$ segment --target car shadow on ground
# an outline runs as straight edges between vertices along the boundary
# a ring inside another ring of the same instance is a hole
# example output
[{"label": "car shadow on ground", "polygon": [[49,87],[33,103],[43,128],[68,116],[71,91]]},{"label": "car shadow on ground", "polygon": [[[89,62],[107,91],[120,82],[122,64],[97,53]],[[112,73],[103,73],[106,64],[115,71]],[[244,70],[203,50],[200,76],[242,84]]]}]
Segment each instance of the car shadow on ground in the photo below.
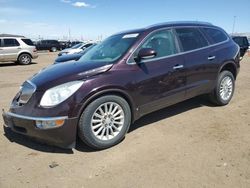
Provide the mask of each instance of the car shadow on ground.
[{"label": "car shadow on ground", "polygon": [[1,61],[0,66],[1,67],[6,67],[19,66],[28,66],[32,65],[37,64],[37,62],[33,62],[27,65],[21,65],[17,63],[11,62],[6,62],[2,63]]},{"label": "car shadow on ground", "polygon": [[145,116],[134,122],[135,123],[131,125],[129,131],[127,132],[131,132],[146,125],[157,122],[164,119],[171,117],[193,109],[198,108],[203,106],[216,107],[216,106],[207,100],[207,96],[205,95],[203,96],[199,96],[171,106],[165,108],[149,114]]},{"label": "car shadow on ground", "polygon": [[[203,95],[198,97],[194,98],[163,109],[149,114],[141,118],[134,123],[130,126],[129,133],[136,130],[137,129],[152,123],[158,122],[159,121],[182,113],[186,111],[204,106],[207,106],[214,107],[214,105],[206,100]],[[10,142],[14,142],[29,148],[40,151],[44,152],[53,153],[59,153],[72,154],[74,153],[72,149],[62,149],[57,147],[51,146],[44,144],[42,144],[30,138],[20,134],[18,134],[8,129],[6,131],[5,129],[5,133],[6,139],[7,137]],[[97,152],[97,150],[92,149],[84,144],[79,138],[77,138],[75,150],[82,152]]]}]

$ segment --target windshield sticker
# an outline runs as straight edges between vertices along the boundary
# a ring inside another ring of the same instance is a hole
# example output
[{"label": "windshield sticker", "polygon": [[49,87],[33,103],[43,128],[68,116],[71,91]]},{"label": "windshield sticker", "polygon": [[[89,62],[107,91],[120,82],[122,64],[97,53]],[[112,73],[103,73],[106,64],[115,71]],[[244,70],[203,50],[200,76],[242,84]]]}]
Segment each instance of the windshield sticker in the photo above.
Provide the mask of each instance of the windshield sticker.
[{"label": "windshield sticker", "polygon": [[123,36],[122,38],[136,38],[139,34],[140,33],[135,33],[133,34],[128,34]]}]

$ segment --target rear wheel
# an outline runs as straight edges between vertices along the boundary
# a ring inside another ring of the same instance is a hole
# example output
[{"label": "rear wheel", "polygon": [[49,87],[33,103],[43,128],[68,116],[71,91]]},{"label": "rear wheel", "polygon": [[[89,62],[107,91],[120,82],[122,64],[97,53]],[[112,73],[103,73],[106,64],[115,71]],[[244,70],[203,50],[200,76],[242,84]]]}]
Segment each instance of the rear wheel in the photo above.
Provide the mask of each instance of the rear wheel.
[{"label": "rear wheel", "polygon": [[30,55],[28,54],[21,54],[18,59],[18,63],[22,65],[26,65],[30,64],[32,60]]},{"label": "rear wheel", "polygon": [[51,50],[51,52],[56,52],[57,50],[57,48],[56,47],[52,47]]},{"label": "rear wheel", "polygon": [[222,72],[221,72],[217,81],[217,83],[216,87],[212,93],[210,95],[210,100],[214,103],[221,106],[226,105],[229,103],[233,95],[235,86],[235,80],[233,74],[229,71],[224,71]]},{"label": "rear wheel", "polygon": [[112,95],[108,95],[99,98],[90,103],[81,115],[78,127],[79,127],[78,134],[82,141],[86,143],[89,146],[95,149],[103,149],[108,148],[120,142],[125,136],[129,128],[131,121],[131,111],[129,106],[127,102],[122,98],[118,96]]}]

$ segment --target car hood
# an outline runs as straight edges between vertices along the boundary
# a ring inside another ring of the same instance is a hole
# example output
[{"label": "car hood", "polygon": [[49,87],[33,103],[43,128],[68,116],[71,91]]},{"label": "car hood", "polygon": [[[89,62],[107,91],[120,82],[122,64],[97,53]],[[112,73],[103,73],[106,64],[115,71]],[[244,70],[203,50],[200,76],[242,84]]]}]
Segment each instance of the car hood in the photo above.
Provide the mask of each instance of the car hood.
[{"label": "car hood", "polygon": [[61,63],[59,62],[64,62],[73,60],[77,60],[83,55],[81,54],[71,54],[67,55],[60,56],[55,60],[54,64]]},{"label": "car hood", "polygon": [[34,75],[29,79],[32,83],[36,85],[38,91],[44,91],[50,88],[71,81],[87,79],[89,77],[106,72],[112,68],[113,64],[102,62],[79,62],[75,61],[77,62],[68,62],[51,65],[41,70],[41,71]]}]

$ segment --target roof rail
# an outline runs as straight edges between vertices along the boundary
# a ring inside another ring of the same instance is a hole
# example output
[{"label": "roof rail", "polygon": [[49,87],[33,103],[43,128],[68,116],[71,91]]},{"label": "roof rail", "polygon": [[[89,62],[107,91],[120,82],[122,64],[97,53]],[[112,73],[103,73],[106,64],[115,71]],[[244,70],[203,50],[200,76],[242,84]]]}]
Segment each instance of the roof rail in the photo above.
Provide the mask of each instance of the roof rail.
[{"label": "roof rail", "polygon": [[21,35],[5,34],[0,34],[0,37],[25,37]]}]

